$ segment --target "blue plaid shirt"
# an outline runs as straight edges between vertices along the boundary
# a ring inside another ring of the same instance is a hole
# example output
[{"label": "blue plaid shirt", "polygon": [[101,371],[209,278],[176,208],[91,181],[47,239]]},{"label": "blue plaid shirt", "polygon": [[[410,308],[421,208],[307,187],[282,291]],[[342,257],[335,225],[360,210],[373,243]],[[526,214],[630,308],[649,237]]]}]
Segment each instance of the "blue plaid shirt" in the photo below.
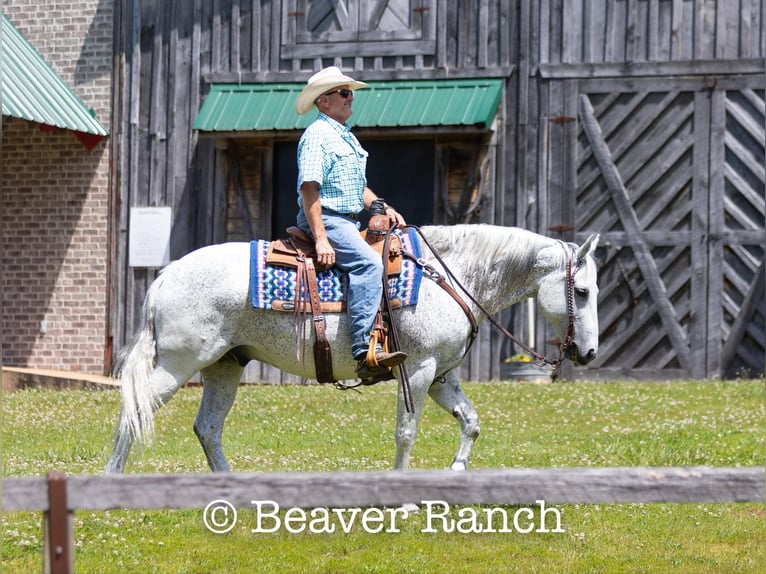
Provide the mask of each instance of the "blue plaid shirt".
[{"label": "blue plaid shirt", "polygon": [[306,128],[299,142],[297,154],[298,168],[298,205],[303,206],[299,188],[303,182],[314,181],[319,184],[321,206],[340,213],[360,213],[364,208],[363,195],[366,184],[366,166],[368,153],[351,132],[348,124],[341,124],[320,112],[315,120]]}]

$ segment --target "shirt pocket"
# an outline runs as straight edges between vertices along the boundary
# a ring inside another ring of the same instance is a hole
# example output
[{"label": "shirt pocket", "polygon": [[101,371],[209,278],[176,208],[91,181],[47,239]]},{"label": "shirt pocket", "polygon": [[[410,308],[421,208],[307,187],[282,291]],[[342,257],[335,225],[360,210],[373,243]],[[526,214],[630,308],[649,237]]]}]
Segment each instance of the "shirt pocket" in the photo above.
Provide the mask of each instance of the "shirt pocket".
[{"label": "shirt pocket", "polygon": [[368,153],[362,149],[356,149],[345,143],[331,146],[332,169],[347,173],[364,173]]}]

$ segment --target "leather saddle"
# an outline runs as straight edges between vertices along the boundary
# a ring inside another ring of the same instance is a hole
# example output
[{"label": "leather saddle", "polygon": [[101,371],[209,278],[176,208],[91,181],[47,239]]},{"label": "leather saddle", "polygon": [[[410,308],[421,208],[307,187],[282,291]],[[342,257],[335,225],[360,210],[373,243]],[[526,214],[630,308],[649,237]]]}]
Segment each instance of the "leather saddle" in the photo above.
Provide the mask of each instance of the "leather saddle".
[{"label": "leather saddle", "polygon": [[[316,254],[314,240],[306,233],[296,227],[288,227],[287,232],[289,237],[270,242],[266,260],[267,264],[295,268],[297,275],[297,287],[295,291],[295,301],[274,306],[275,310],[290,311],[295,312],[296,322],[302,322],[302,315],[310,311],[312,315],[315,333],[314,354],[317,379],[319,383],[336,383],[332,370],[332,360],[330,344],[326,338],[324,312],[342,312],[342,304],[321,304],[319,297],[316,273],[329,267],[315,264]],[[389,240],[385,242],[386,234],[371,228],[359,232],[362,236],[382,258],[384,246],[388,243],[388,253],[385,259],[387,276],[398,275],[402,267],[402,247],[401,240],[396,234],[388,234]]]},{"label": "leather saddle", "polygon": [[[286,228],[289,237],[275,240],[270,243],[266,261],[269,264],[297,268],[297,257],[308,257],[314,260],[315,270],[322,271],[328,268],[328,266],[316,263],[316,252],[313,238],[296,226]],[[389,243],[389,252],[386,265],[386,272],[388,276],[397,275],[401,272],[402,260],[402,246],[400,238],[392,233]],[[381,257],[385,242],[365,229],[359,233]],[[374,241],[367,240],[368,236]]]}]

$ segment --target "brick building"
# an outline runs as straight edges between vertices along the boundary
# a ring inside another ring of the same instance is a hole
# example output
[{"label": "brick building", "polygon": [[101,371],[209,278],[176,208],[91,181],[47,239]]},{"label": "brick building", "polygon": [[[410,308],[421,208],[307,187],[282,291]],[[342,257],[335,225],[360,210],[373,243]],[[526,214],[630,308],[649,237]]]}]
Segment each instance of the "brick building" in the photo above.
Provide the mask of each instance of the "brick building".
[{"label": "brick building", "polygon": [[[2,145],[0,153],[0,227],[2,231],[2,274],[0,286],[3,325],[2,356],[4,366],[57,369],[99,374],[105,372],[108,297],[110,178],[110,139],[56,126],[60,117],[36,121],[14,116],[26,116],[25,107],[34,108],[36,98],[27,94],[17,111],[7,94],[12,88],[6,84],[2,123]],[[113,45],[112,0],[86,0],[54,3],[20,0],[4,4],[3,15],[37,53],[39,62],[29,53],[17,56],[8,46],[10,27],[4,23],[5,48],[1,56],[7,72],[19,56],[22,66],[45,62],[103,126],[110,126]],[[20,76],[37,80],[40,74],[27,72]],[[49,99],[55,103],[60,96],[52,92]]]}]

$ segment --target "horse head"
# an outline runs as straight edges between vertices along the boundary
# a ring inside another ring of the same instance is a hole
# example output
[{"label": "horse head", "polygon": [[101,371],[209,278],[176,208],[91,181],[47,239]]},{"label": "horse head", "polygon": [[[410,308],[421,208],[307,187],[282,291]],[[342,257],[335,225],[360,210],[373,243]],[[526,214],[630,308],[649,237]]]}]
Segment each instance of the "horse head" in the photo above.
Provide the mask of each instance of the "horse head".
[{"label": "horse head", "polygon": [[555,245],[542,249],[537,256],[535,264],[541,271],[537,296],[541,313],[552,325],[562,344],[567,358],[578,364],[584,365],[594,360],[598,351],[597,268],[592,255],[598,245],[599,235],[591,235],[582,246],[559,242]]}]

